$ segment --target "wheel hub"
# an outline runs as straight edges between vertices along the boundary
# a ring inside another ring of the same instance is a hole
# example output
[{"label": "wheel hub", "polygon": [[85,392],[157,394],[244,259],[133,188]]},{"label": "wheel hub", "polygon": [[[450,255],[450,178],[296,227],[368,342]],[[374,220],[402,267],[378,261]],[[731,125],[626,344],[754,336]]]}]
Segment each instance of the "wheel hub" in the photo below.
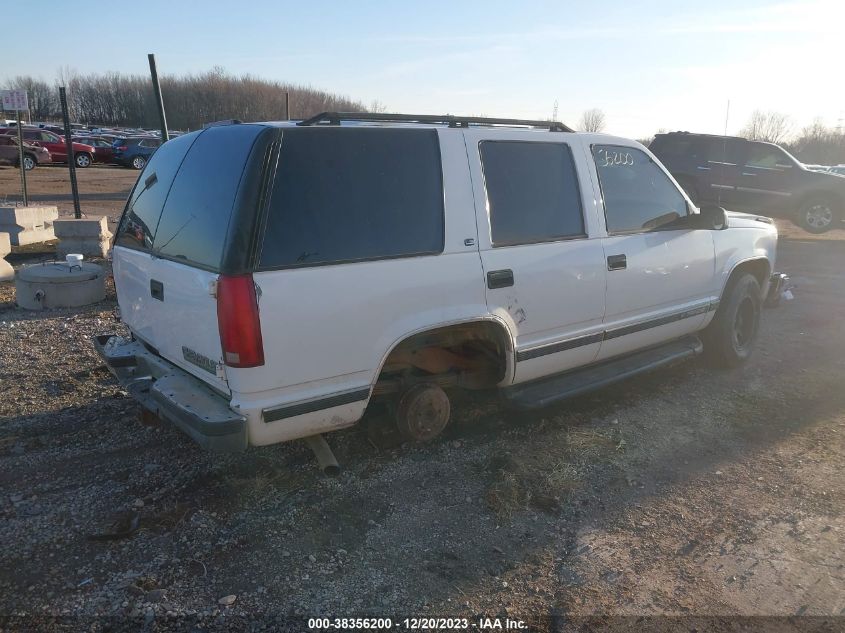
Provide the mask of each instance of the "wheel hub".
[{"label": "wheel hub", "polygon": [[832,209],[828,205],[822,204],[817,204],[809,208],[806,212],[806,221],[808,225],[817,228],[823,228],[828,226],[831,224],[833,217]]},{"label": "wheel hub", "polygon": [[752,341],[756,328],[754,315],[755,311],[754,305],[750,298],[746,297],[739,306],[737,310],[734,322],[734,342],[738,349],[743,349]]},{"label": "wheel hub", "polygon": [[421,442],[428,441],[438,436],[447,425],[450,415],[450,404],[448,396],[439,386],[432,384],[417,384],[406,390],[399,399],[396,415],[397,424],[401,433],[408,439]]}]

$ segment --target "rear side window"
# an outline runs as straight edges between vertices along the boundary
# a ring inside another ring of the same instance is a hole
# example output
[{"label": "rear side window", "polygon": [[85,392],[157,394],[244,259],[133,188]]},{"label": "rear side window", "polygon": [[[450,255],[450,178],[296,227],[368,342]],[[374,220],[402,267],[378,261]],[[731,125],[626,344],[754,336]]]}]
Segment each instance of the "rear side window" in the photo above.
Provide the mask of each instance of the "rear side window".
[{"label": "rear side window", "polygon": [[683,157],[693,155],[694,143],[693,139],[687,136],[683,137],[677,136],[664,136],[658,135],[652,142],[649,147],[652,152],[659,156]]},{"label": "rear side window", "polygon": [[491,228],[491,236],[494,247],[551,241],[585,235],[581,200],[576,173],[570,148],[561,143],[499,141],[482,141],[480,147]]},{"label": "rear side window", "polygon": [[674,222],[688,213],[686,202],[679,190],[649,156],[636,148],[619,146],[594,145],[593,153],[604,203],[608,233],[629,233],[671,228]]},{"label": "rear side window", "polygon": [[[253,144],[262,128],[258,126],[232,125],[230,126],[209,128],[198,136],[185,157],[167,197],[154,239],[154,251],[164,256],[192,263],[215,270],[219,269],[236,194]],[[169,143],[165,144],[152,155],[156,158]]]},{"label": "rear side window", "polygon": [[444,220],[442,174],[438,140],[435,130],[414,130],[359,128],[335,128],[331,129],[291,129],[283,132],[277,175],[274,183],[260,261],[260,268],[294,267],[441,253],[444,245]]},{"label": "rear side window", "polygon": [[115,244],[132,248],[148,250],[152,248],[153,239],[162,209],[175,176],[186,154],[197,137],[196,133],[166,143],[151,157],[132,192],[118,232]]}]

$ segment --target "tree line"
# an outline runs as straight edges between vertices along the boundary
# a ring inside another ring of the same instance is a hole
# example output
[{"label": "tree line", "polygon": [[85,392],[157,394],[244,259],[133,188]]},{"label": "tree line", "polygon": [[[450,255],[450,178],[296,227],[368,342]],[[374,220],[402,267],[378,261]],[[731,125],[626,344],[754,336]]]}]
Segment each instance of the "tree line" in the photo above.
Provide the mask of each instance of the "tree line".
[{"label": "tree line", "polygon": [[[159,76],[169,129],[182,130],[198,129],[207,122],[229,119],[252,121],[303,118],[324,111],[365,111],[382,107],[376,102],[368,107],[359,101],[308,86],[261,79],[248,74],[236,76],[217,67],[200,74]],[[33,76],[17,76],[6,81],[6,88],[27,90],[31,119],[36,122],[61,120],[58,85],[66,86],[70,118],[73,122],[110,126],[156,128],[160,125],[150,77],[116,72],[83,75],[61,69],[54,84]],[[286,112],[286,93],[289,93],[290,113]]]}]

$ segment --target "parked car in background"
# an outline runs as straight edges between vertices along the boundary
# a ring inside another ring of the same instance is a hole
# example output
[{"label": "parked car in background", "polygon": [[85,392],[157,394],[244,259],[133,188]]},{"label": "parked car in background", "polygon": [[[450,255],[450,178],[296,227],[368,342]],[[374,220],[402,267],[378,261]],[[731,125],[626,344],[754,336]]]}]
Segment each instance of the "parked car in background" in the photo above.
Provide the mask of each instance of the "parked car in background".
[{"label": "parked car in background", "polygon": [[[65,138],[45,129],[30,127],[24,127],[21,131],[24,140],[28,143],[45,147],[50,153],[53,163],[67,163],[67,152]],[[72,146],[76,167],[85,168],[93,163],[95,152],[93,146],[72,141]],[[17,128],[0,128],[0,134],[11,134],[17,136]]]},{"label": "parked car in background", "polygon": [[842,225],[845,220],[845,181],[829,172],[816,171],[809,169],[778,145],[735,137],[679,132],[657,134],[649,146],[696,203],[711,203],[731,209],[751,211],[790,218],[806,230],[813,233],[822,233]]},{"label": "parked car in background", "polygon": [[113,140],[107,138],[97,137],[75,137],[73,141],[92,146],[94,149],[94,163],[111,164],[113,161]]},{"label": "parked car in background", "polygon": [[[19,146],[17,136],[7,135],[0,135],[0,163],[19,166],[20,160]],[[24,152],[23,163],[26,171],[30,171],[40,164],[49,164],[51,161],[51,156],[49,152],[46,148],[39,146],[35,146],[24,142]]]},{"label": "parked car in background", "polygon": [[113,152],[112,159],[114,163],[139,170],[143,169],[146,165],[148,160],[161,144],[160,139],[145,136],[143,137],[135,137],[116,139],[113,144]]}]

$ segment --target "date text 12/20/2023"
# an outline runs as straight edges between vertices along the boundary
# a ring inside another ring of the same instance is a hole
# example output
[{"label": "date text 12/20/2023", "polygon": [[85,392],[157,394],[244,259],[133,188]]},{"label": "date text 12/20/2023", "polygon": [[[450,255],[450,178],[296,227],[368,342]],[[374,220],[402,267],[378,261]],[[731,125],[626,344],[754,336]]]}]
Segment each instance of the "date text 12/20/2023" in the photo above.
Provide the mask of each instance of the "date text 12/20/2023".
[{"label": "date text 12/20/2023", "polygon": [[395,628],[410,630],[439,630],[462,629],[491,630],[524,630],[528,628],[527,624],[520,619],[482,617],[474,619],[464,618],[445,618],[424,617],[420,618],[405,618],[394,621],[390,618],[308,618],[308,629],[313,630],[388,630]]}]

